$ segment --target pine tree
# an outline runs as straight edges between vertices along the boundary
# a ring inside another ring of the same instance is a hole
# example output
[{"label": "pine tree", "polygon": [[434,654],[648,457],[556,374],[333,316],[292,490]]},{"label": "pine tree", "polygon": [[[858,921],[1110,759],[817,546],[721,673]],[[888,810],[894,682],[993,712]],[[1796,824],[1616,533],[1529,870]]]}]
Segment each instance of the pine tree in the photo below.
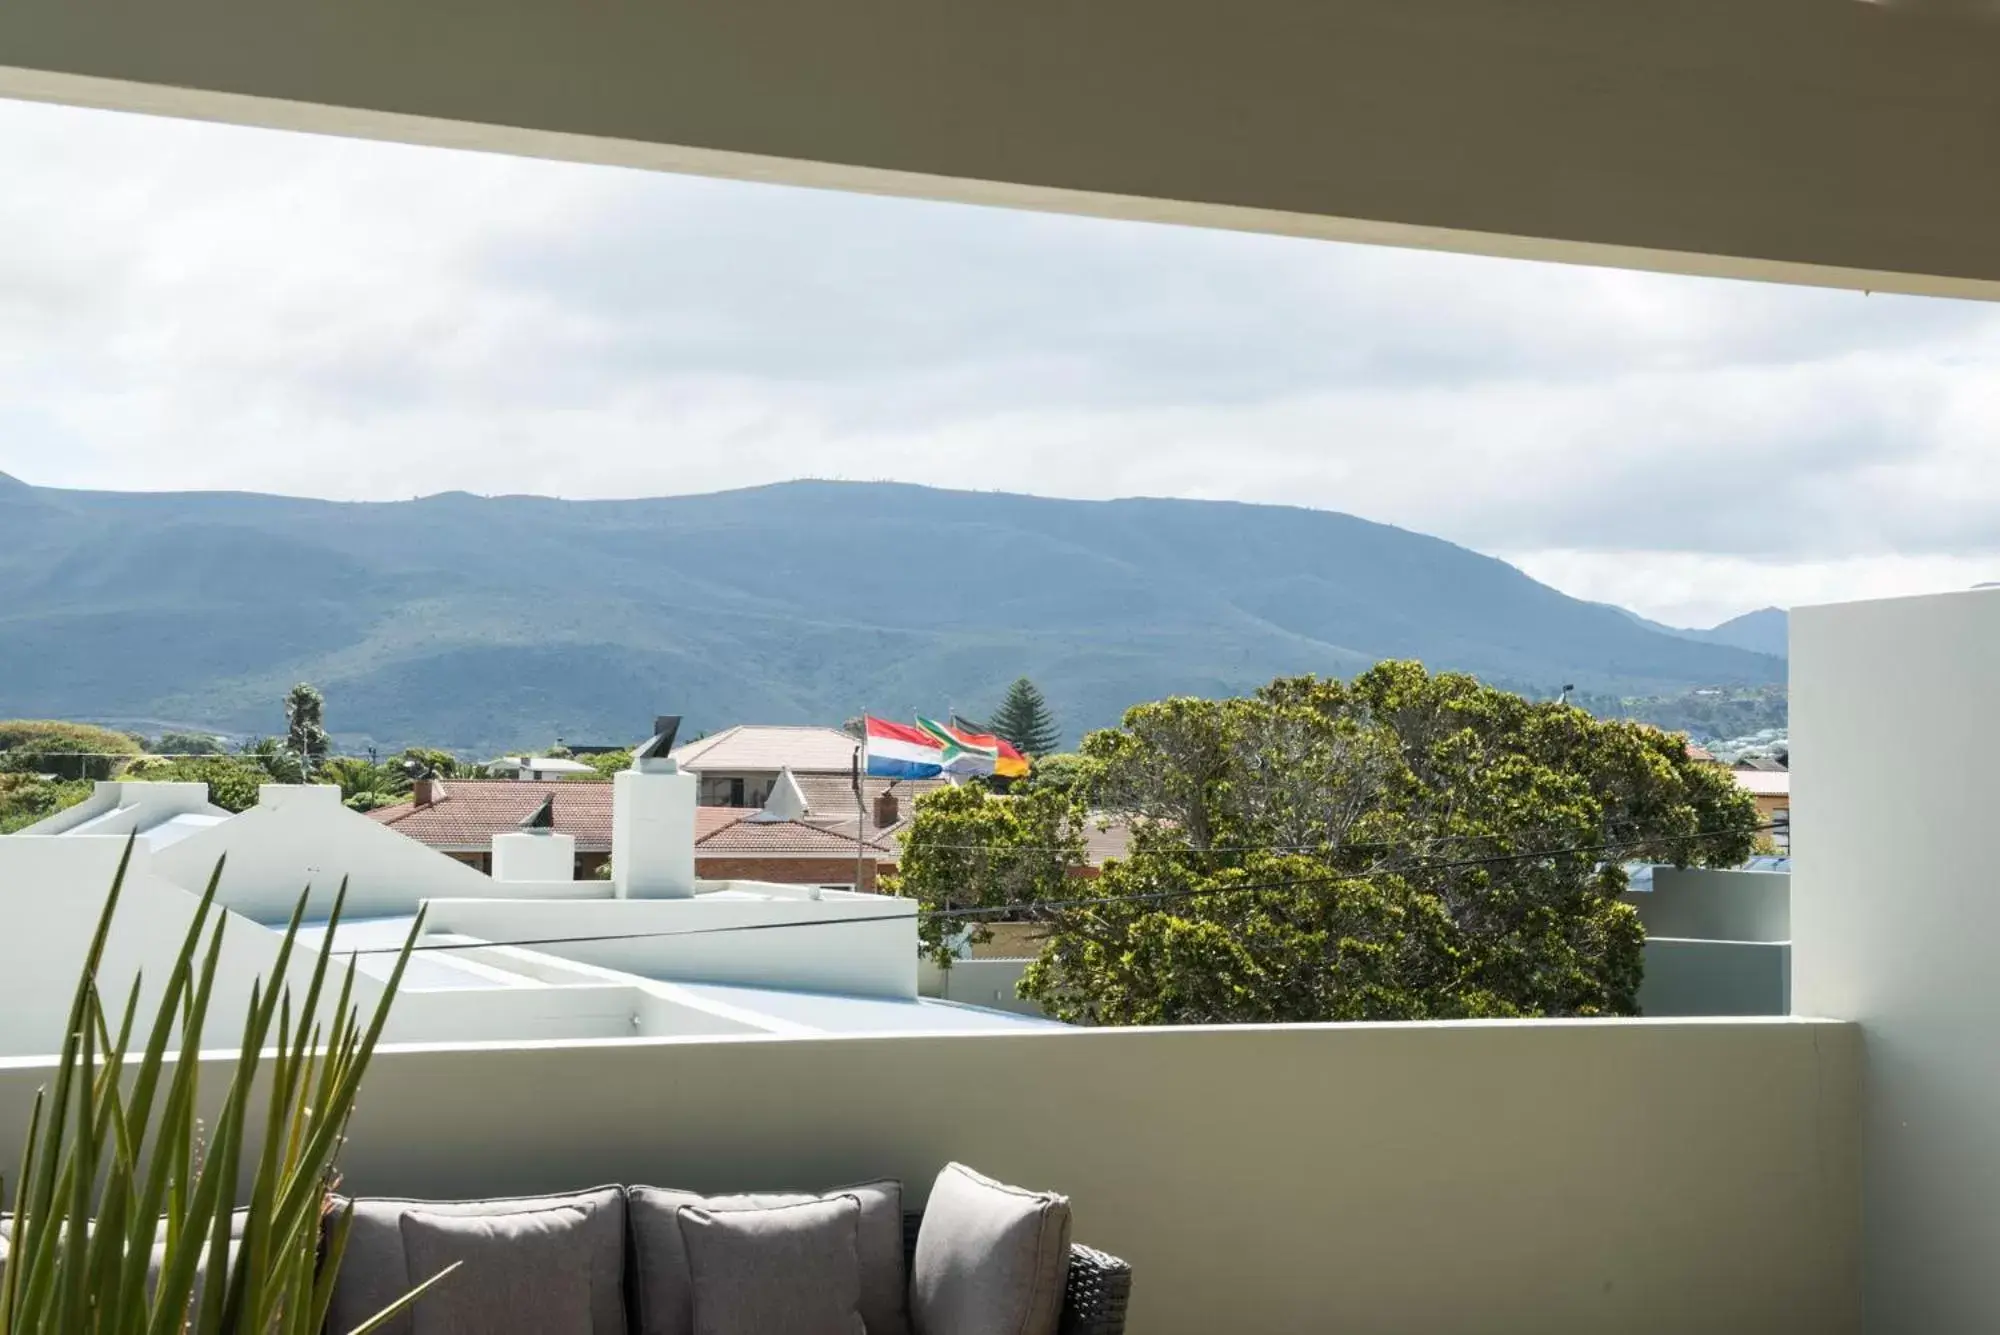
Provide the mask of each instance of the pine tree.
[{"label": "pine tree", "polygon": [[1048,755],[1058,750],[1061,740],[1061,729],[1040,690],[1025,676],[1012,683],[1001,704],[988,721],[989,731],[1009,741],[1026,756]]}]

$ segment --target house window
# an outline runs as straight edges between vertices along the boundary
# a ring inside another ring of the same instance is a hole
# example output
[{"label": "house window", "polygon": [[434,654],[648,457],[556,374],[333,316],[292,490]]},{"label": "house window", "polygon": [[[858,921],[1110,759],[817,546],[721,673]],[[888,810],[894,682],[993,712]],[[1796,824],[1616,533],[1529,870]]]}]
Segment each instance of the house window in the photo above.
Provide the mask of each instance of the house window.
[{"label": "house window", "polygon": [[745,780],[740,777],[729,779],[729,796],[728,805],[735,807],[741,807],[746,805]]}]

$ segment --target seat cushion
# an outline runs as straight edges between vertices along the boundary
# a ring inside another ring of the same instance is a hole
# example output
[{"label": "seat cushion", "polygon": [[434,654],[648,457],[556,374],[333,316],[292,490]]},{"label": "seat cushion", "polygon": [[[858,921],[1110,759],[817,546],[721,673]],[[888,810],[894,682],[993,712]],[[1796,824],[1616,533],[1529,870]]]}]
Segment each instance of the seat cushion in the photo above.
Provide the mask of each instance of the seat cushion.
[{"label": "seat cushion", "polygon": [[861,1281],[857,1245],[860,1203],[852,1194],[765,1209],[710,1211],[684,1205],[677,1213],[691,1275],[694,1335],[868,1335],[860,1311]]},{"label": "seat cushion", "polygon": [[634,1254],[633,1303],[636,1335],[693,1335],[691,1276],[677,1212],[686,1205],[710,1212],[764,1209],[852,1195],[858,1203],[857,1247],[861,1287],[860,1311],[870,1335],[909,1335],[907,1264],[903,1249],[901,1184],[892,1179],[842,1188],[823,1194],[788,1192],[705,1197],[693,1192],[642,1186],[627,1189],[627,1204]]},{"label": "seat cushion", "polygon": [[[589,1241],[591,1312],[589,1335],[627,1335],[627,1312],[623,1288],[625,1265],[625,1207],[623,1190],[614,1186],[561,1196],[453,1201],[365,1198],[356,1200],[345,1256],[335,1284],[328,1320],[329,1331],[352,1331],[429,1276],[411,1277],[400,1222],[404,1214],[415,1210],[431,1216],[468,1217],[521,1214],[572,1205],[586,1216],[582,1228]],[[417,1335],[411,1312],[405,1310],[381,1328],[381,1335]]]},{"label": "seat cushion", "polygon": [[913,1258],[910,1303],[916,1335],[1055,1335],[1067,1279],[1070,1240],[1070,1210],[1065,1197],[1006,1186],[953,1162],[940,1173],[924,1211]]},{"label": "seat cushion", "polygon": [[587,1214],[571,1205],[502,1215],[434,1215],[412,1208],[399,1219],[408,1270],[419,1282],[458,1266],[417,1300],[411,1312],[416,1335],[562,1335],[590,1330],[592,1290]]}]

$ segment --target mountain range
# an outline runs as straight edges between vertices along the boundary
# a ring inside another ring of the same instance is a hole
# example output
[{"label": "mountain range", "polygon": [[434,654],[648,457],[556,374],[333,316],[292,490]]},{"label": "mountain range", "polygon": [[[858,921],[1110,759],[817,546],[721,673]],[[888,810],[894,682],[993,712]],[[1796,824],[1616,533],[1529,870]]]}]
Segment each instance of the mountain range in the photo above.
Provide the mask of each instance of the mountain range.
[{"label": "mountain range", "polygon": [[246,493],[123,493],[37,488],[0,474],[0,716],[74,717],[134,728],[195,727],[231,733],[278,732],[280,698],[294,681],[311,680],[328,696],[328,725],[344,745],[429,743],[472,751],[631,739],[659,712],[686,714],[688,732],[740,722],[836,722],[859,713],[980,715],[1022,674],[1042,686],[1070,736],[1115,721],[1127,705],[1173,693],[1237,693],[1283,673],[1349,674],[1386,657],[1412,657],[1527,690],[1642,694],[1783,682],[1781,611],[1760,612],[1706,631],[1676,630],[1558,592],[1503,562],[1435,538],[1333,512],[1191,500],[1077,501],[888,484],[802,481],[706,495],[606,502],[447,493],[404,502],[343,503]]}]

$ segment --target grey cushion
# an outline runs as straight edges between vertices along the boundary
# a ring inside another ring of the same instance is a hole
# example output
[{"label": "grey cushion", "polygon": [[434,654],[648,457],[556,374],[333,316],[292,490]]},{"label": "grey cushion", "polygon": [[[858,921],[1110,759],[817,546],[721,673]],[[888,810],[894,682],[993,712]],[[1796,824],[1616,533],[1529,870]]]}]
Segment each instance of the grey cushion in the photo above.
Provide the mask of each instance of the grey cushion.
[{"label": "grey cushion", "polygon": [[685,1248],[677,1216],[681,1207],[692,1206],[710,1212],[771,1208],[845,1195],[854,1197],[860,1205],[857,1246],[861,1275],[861,1313],[870,1335],[909,1335],[907,1268],[903,1241],[901,1184],[891,1179],[835,1189],[823,1196],[810,1193],[770,1193],[704,1197],[692,1192],[641,1186],[629,1188],[627,1194],[635,1267],[632,1299],[636,1335],[693,1335],[692,1290]]},{"label": "grey cushion", "polygon": [[1070,1211],[1066,1198],[1054,1194],[1028,1191],[997,1183],[955,1162],[940,1173],[924,1211],[913,1260],[910,1303],[916,1335],[1055,1335],[1067,1279],[1070,1239]]},{"label": "grey cushion", "polygon": [[571,1205],[529,1212],[479,1216],[434,1215],[412,1209],[399,1220],[409,1272],[420,1282],[456,1263],[459,1267],[418,1298],[412,1311],[416,1335],[569,1335],[590,1329],[592,1288],[587,1214]]},{"label": "grey cushion", "polygon": [[[151,1250],[146,1286],[147,1296],[152,1297],[165,1262],[166,1246],[165,1240],[166,1224],[163,1220],[155,1233],[158,1238]],[[243,1208],[232,1212],[230,1238],[227,1254],[231,1269],[240,1250],[240,1241],[247,1225],[248,1211]],[[0,1214],[0,1282],[4,1282],[6,1263],[10,1251],[13,1220],[11,1214]],[[198,1306],[203,1291],[208,1257],[205,1239],[198,1257],[190,1300],[190,1306]]]},{"label": "grey cushion", "polygon": [[861,1206],[856,1196],[843,1196],[764,1209],[711,1211],[685,1205],[677,1212],[691,1274],[694,1335],[868,1335],[859,1310],[861,1282],[857,1243]]},{"label": "grey cushion", "polygon": [[[592,1316],[587,1335],[627,1335],[623,1279],[625,1264],[625,1209],[622,1189],[612,1186],[564,1196],[444,1202],[381,1198],[357,1199],[343,1264],[336,1279],[327,1329],[337,1332],[351,1331],[414,1287],[425,1275],[413,1280],[407,1264],[400,1224],[402,1215],[415,1209],[430,1215],[469,1217],[516,1214],[572,1205],[587,1215],[584,1229],[591,1241],[589,1265]],[[383,1327],[380,1335],[416,1335],[411,1312],[402,1312]]]}]

